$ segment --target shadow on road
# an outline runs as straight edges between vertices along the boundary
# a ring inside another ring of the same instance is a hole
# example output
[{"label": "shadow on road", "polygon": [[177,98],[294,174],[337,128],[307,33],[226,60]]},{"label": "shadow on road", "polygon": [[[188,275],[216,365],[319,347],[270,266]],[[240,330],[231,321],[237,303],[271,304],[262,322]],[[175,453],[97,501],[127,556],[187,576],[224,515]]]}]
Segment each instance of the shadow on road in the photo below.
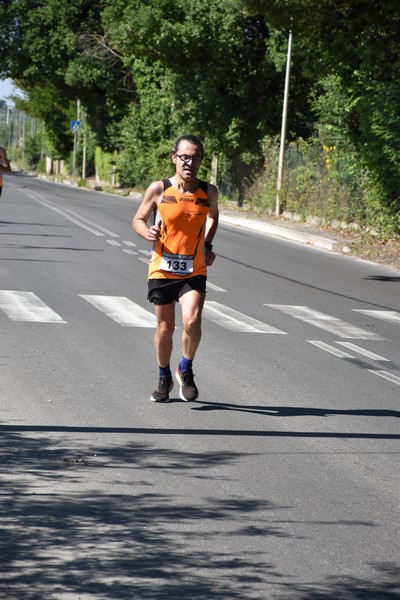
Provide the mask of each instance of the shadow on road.
[{"label": "shadow on road", "polygon": [[[97,427],[75,426],[7,425],[0,425],[0,432],[31,432],[74,433],[91,433],[145,435],[158,435],[185,436],[190,435],[213,436],[265,437],[312,438],[336,438],[359,439],[376,439],[399,440],[400,434],[394,434],[359,432],[306,431],[300,431],[257,429],[229,429],[207,428],[174,428],[168,427],[164,428],[144,427]],[[193,407],[192,410],[229,410],[259,414],[267,416],[277,416],[270,412],[271,407],[263,408],[259,406],[252,407],[223,403],[211,403],[204,403],[204,407]],[[389,412],[397,413],[397,411],[382,411]]]},{"label": "shadow on road", "polygon": [[[42,431],[58,431],[57,427],[30,427],[21,432],[3,426],[0,441],[1,455],[0,550],[1,572],[0,597],[10,600],[56,600],[60,598],[130,600],[143,599],[188,600],[282,598],[301,600],[325,600],[394,599],[399,580],[399,569],[386,564],[371,568],[371,582],[347,578],[335,579],[302,588],[296,585],[292,574],[278,569],[274,552],[276,540],[304,540],[305,545],[316,533],[310,528],[306,537],[295,535],[290,526],[298,521],[288,519],[292,506],[281,506],[264,499],[229,495],[229,479],[224,473],[227,468],[241,462],[246,452],[215,451],[193,452],[159,447],[147,442],[107,440],[104,436],[82,440],[82,436],[45,436]],[[219,497],[197,496],[183,493],[174,486],[177,476],[185,478],[189,490],[194,480],[210,478],[222,486]],[[373,522],[333,520],[324,522],[311,519],[300,526],[377,527]],[[75,432],[88,430],[74,427]]]},{"label": "shadow on road", "polygon": [[392,563],[385,563],[383,564],[372,564],[371,569],[376,570],[378,574],[378,581],[366,580],[350,577],[334,577],[330,578],[325,582],[312,588],[308,586],[308,590],[293,587],[292,591],[287,595],[281,595],[273,596],[274,599],[281,600],[388,600],[399,600],[400,596],[400,573],[399,566]]},{"label": "shadow on road", "polygon": [[243,412],[247,412],[253,414],[262,414],[266,416],[289,417],[305,416],[326,417],[333,415],[338,416],[355,416],[400,418],[400,411],[383,409],[338,409],[322,408],[300,407],[287,406],[285,407],[273,406],[247,405],[240,405],[231,403],[202,401],[197,400],[195,403],[202,406],[193,406],[193,410],[207,411],[218,410],[230,410]]},{"label": "shadow on road", "polygon": [[[242,452],[212,452],[195,453],[172,450],[138,442],[116,443],[76,441],[75,450],[71,438],[8,433],[3,430],[0,443],[2,458],[2,485],[0,509],[0,556],[2,575],[0,597],[12,600],[79,598],[136,600],[142,598],[179,599],[246,598],[267,579],[280,578],[265,553],[246,549],[249,539],[287,537],[284,529],[276,519],[286,508],[261,499],[222,496],[218,498],[194,498],[160,484],[154,474],[164,473],[169,477],[187,477],[189,487],[191,478],[216,477],[216,472],[241,459]],[[231,540],[243,539],[243,550],[238,554]],[[121,470],[129,471],[129,477],[120,482]],[[102,479],[104,469],[109,476],[109,481]],[[81,444],[79,455],[76,449]]]}]

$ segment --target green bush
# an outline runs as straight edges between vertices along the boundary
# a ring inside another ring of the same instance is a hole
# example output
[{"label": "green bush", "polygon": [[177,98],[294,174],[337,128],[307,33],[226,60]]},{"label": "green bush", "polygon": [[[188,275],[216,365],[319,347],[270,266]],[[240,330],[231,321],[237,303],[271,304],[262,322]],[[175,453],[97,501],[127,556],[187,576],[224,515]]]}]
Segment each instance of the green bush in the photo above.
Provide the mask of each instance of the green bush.
[{"label": "green bush", "polygon": [[[366,209],[368,201],[366,191],[369,180],[365,172],[355,167],[355,159],[348,150],[344,152],[335,145],[326,146],[319,137],[305,141],[301,138],[288,145],[285,154],[283,183],[280,195],[280,205],[283,210],[299,215],[302,220],[310,216],[317,217],[322,221],[328,222],[337,221],[364,225],[372,213]],[[279,140],[275,138],[266,138],[263,142],[264,163],[262,168],[256,177],[247,197],[247,204],[257,211],[274,212],[276,204]]]},{"label": "green bush", "polygon": [[97,146],[95,149],[95,168],[96,176],[100,181],[107,182],[111,182],[112,178],[113,169],[113,165],[115,165],[116,159],[115,153],[107,153]]}]

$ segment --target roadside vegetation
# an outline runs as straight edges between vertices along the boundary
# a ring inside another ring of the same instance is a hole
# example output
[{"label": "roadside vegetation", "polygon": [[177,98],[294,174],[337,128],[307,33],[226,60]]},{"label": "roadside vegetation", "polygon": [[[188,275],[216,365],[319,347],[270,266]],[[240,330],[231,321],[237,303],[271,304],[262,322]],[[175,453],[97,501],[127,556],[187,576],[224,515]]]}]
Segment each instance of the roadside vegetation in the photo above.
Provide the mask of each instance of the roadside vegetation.
[{"label": "roadside vegetation", "polygon": [[[224,198],[262,213],[274,213],[276,204],[276,187],[288,34],[293,32],[287,138],[280,208],[300,220],[312,215],[319,223],[369,231],[382,240],[396,240],[400,233],[400,56],[397,48],[400,37],[400,9],[397,0],[382,3],[375,0],[205,0],[193,3],[182,0],[73,0],[9,0],[0,6],[1,77],[10,77],[24,94],[16,100],[15,115],[26,115],[26,122],[0,120],[0,143],[6,146],[12,159],[27,168],[45,171],[46,157],[63,162],[64,173],[75,176],[81,186],[89,179],[126,190],[141,190],[166,172],[168,154],[175,137],[190,132],[201,136],[208,154],[200,176],[216,181]],[[80,125],[76,148],[69,124],[79,116]]]}]

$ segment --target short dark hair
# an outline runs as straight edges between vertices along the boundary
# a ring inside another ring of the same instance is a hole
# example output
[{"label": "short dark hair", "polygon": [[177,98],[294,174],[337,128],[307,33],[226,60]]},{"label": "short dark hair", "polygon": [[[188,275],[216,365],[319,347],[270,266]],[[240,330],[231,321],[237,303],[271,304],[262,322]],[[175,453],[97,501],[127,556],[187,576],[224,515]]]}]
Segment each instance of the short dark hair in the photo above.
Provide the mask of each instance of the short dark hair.
[{"label": "short dark hair", "polygon": [[187,134],[181,136],[176,140],[172,149],[171,154],[176,153],[178,150],[179,146],[182,141],[187,141],[199,147],[203,157],[204,155],[204,150],[203,145],[200,139],[197,137],[191,134]]}]

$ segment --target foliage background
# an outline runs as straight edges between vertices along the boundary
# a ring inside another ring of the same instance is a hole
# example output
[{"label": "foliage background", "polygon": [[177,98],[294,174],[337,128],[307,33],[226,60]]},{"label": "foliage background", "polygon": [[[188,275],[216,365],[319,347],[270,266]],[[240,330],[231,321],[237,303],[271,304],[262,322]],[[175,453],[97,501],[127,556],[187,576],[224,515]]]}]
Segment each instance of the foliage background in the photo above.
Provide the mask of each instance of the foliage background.
[{"label": "foliage background", "polygon": [[217,182],[223,194],[265,212],[274,210],[276,191],[276,171],[280,132],[288,31],[294,31],[285,176],[281,199],[283,208],[303,216],[311,213],[329,221],[334,220],[368,226],[386,236],[400,234],[400,61],[397,42],[400,38],[400,8],[397,0],[209,0],[193,3],[182,0],[32,0],[3,0],[0,9],[1,77],[10,77],[25,95],[17,101],[17,108],[44,124],[45,140],[28,139],[23,148],[29,162],[39,164],[42,151],[54,158],[70,158],[73,145],[68,123],[76,117],[76,103],[79,98],[90,135],[88,175],[96,169],[98,177],[107,177],[111,169],[105,157],[116,161],[119,185],[142,188],[168,173],[167,155],[176,137],[189,132],[199,135],[205,142],[207,156],[201,177],[212,177],[218,162]]}]

